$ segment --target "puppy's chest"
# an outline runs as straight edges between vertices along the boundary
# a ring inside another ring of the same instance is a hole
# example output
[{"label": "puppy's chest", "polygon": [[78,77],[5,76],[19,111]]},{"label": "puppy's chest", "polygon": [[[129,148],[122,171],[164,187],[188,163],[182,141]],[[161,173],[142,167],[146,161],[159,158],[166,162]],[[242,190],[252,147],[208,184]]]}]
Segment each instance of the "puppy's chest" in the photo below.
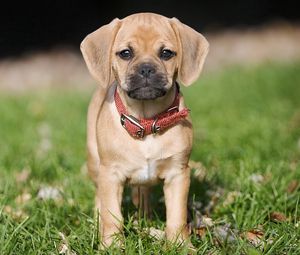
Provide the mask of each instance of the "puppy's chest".
[{"label": "puppy's chest", "polygon": [[166,148],[164,143],[159,142],[153,137],[149,136],[149,139],[147,138],[146,142],[141,146],[139,151],[136,155],[137,159],[135,163],[133,168],[130,169],[128,178],[130,183],[135,184],[145,184],[155,182],[159,179],[163,179],[167,173],[169,168],[170,170],[176,168],[174,160],[176,157],[176,152]]},{"label": "puppy's chest", "polygon": [[135,184],[136,183],[141,184],[156,181],[158,178],[158,168],[159,162],[156,160],[146,160],[142,165],[138,167],[133,171],[132,170],[131,175],[129,179],[131,183]]}]

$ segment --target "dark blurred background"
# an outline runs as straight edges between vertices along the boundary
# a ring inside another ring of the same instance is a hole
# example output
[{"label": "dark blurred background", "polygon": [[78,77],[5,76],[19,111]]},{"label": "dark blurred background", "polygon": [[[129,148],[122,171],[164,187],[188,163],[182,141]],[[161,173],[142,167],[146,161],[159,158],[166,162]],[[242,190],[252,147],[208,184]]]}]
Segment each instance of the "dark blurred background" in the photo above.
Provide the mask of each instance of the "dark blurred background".
[{"label": "dark blurred background", "polygon": [[300,22],[299,10],[295,1],[290,0],[280,1],[264,0],[240,1],[236,0],[228,1],[195,1],[151,0],[146,1],[140,0],[120,0],[98,1],[62,1],[55,0],[51,1],[40,1],[36,3],[31,3],[27,1],[16,1],[6,2],[6,6],[1,5],[0,26],[0,57],[3,58],[22,55],[25,52],[29,52],[37,50],[45,50],[60,46],[74,47],[77,50],[81,41],[86,35],[102,25],[109,22],[116,17],[122,18],[130,14],[137,12],[155,12],[170,17],[174,16],[178,18],[183,22],[199,31],[204,32],[218,31],[227,28],[239,28],[255,26],[274,21]]}]

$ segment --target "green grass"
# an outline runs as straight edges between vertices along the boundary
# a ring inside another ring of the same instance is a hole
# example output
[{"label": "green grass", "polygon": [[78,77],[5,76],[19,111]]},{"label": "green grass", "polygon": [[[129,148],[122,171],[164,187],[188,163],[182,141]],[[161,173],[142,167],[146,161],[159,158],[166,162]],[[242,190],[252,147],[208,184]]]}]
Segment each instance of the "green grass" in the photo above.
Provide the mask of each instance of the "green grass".
[{"label": "green grass", "polygon": [[[194,234],[191,239],[199,254],[300,254],[300,227],[299,188],[293,191],[288,191],[290,183],[300,181],[300,62],[282,65],[268,64],[250,68],[235,67],[216,73],[207,74],[194,86],[183,89],[187,105],[191,108],[195,135],[192,160],[202,162],[206,169],[206,177],[200,182],[193,178],[190,193],[190,201],[202,202],[198,210],[213,219],[214,226],[208,227],[202,238]],[[85,140],[86,110],[92,91],[84,92],[65,90],[59,91],[36,92],[19,95],[1,93],[0,98],[0,254],[58,254],[62,243],[61,232],[66,238],[70,249],[77,254],[101,254],[97,249],[98,242],[97,225],[93,216],[94,188],[83,167],[85,160]],[[152,220],[140,219],[138,227],[134,227],[133,222],[134,211],[126,189],[124,202],[125,228],[125,252],[112,247],[106,254],[186,254],[186,250],[149,237],[144,229],[149,226],[164,229],[164,204],[158,200],[162,195],[161,186],[157,186],[152,197],[155,214]],[[49,186],[61,189],[61,198],[57,200],[42,200],[37,197],[40,187]],[[253,245],[241,235],[258,227],[262,229],[263,235],[260,248]],[[215,228],[223,226],[227,223],[236,234],[232,241],[219,238]],[[279,212],[287,216],[285,221],[277,222],[271,217],[271,212]],[[26,169],[31,173],[26,180],[17,182],[17,174]],[[238,191],[238,196],[228,204],[228,195]],[[28,201],[20,201],[20,194],[29,194]],[[254,182],[255,176],[262,179]]]}]

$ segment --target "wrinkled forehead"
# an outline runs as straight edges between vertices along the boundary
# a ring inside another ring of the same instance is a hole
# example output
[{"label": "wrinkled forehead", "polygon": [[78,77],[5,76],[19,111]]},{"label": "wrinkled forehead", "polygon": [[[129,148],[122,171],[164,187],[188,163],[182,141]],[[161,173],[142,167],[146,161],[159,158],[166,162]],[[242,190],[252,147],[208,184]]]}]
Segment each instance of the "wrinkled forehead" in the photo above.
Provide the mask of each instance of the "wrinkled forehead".
[{"label": "wrinkled forehead", "polygon": [[120,50],[129,47],[143,49],[145,50],[160,47],[165,47],[176,51],[177,46],[177,42],[176,35],[174,31],[167,18],[159,18],[149,17],[145,16],[130,17],[126,19],[122,20],[121,26],[116,36],[115,41],[115,48]]}]

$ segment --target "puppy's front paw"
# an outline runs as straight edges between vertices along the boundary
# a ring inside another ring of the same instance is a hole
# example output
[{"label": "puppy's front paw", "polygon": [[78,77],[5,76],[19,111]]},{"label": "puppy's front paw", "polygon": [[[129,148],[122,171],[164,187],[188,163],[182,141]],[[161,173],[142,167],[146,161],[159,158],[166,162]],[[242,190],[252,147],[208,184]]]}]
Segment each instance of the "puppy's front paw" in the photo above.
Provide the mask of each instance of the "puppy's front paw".
[{"label": "puppy's front paw", "polygon": [[178,225],[180,226],[167,226],[165,230],[167,240],[178,243],[183,242],[189,238],[189,234],[188,229],[186,226]]},{"label": "puppy's front paw", "polygon": [[122,236],[119,232],[118,234],[116,234],[108,236],[103,236],[101,240],[100,239],[99,250],[105,250],[111,247],[119,248],[122,249],[124,245],[124,239],[123,241]]}]

